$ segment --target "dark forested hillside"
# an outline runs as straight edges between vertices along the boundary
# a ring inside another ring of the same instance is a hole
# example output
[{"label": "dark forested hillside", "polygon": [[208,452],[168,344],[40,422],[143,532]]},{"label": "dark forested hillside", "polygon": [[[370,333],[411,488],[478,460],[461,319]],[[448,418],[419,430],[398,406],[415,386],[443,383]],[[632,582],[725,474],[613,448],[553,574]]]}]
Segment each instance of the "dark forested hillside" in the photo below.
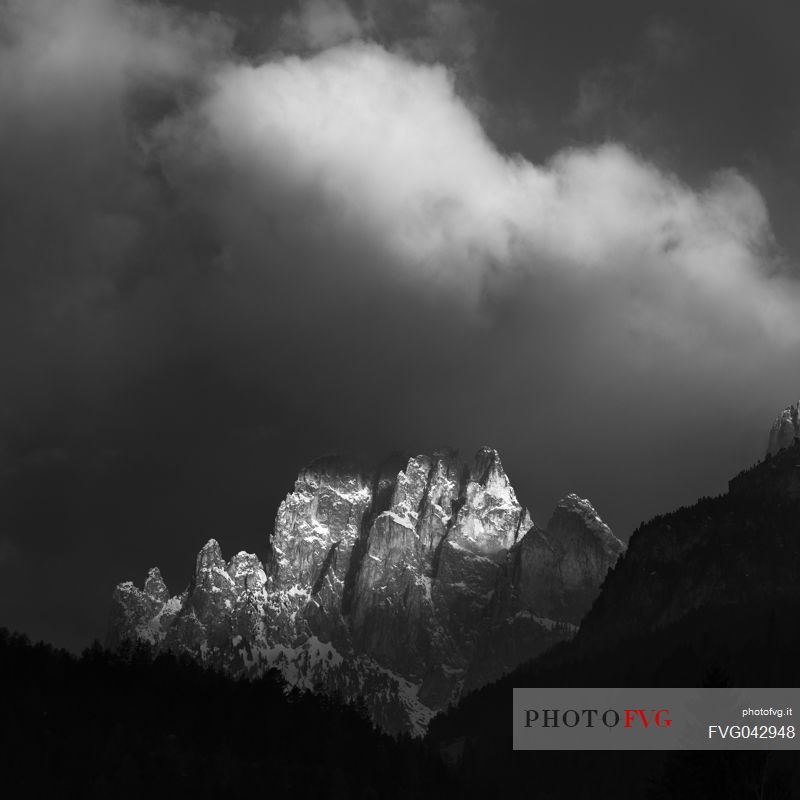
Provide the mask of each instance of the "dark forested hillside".
[{"label": "dark forested hillside", "polygon": [[[800,629],[796,626],[800,603],[780,609],[730,606],[693,612],[680,622],[653,632],[631,637],[605,649],[582,653],[569,642],[498,682],[471,695],[457,707],[433,720],[428,737],[429,746],[454,757],[454,773],[474,797],[484,797],[500,774],[506,788],[530,788],[532,796],[546,798],[642,798],[800,798],[800,759],[797,754],[717,753],[673,754],[638,752],[512,752],[512,688],[528,686],[580,687],[669,686],[795,686],[800,662]],[[754,794],[755,784],[766,781],[771,788],[765,795]],[[699,773],[705,775],[702,786],[697,782]]]},{"label": "dark forested hillside", "polygon": [[447,797],[449,783],[440,762],[417,742],[394,739],[376,732],[360,709],[306,693],[285,693],[284,682],[272,673],[255,681],[236,681],[166,654],[153,658],[145,647],[111,652],[95,645],[78,658],[43,644],[31,645],[25,637],[0,630],[0,680],[3,696],[0,718],[0,759],[5,797],[138,798],[160,796],[203,798],[245,796],[374,798]]},{"label": "dark forested hillside", "polygon": [[363,708],[318,695],[289,692],[277,672],[255,680],[235,680],[168,653],[156,655],[145,646],[123,646],[113,652],[94,645],[79,658],[6,632],[0,633],[0,679],[3,690],[0,741],[5,785],[14,787],[13,797],[140,797],[154,794],[206,798],[256,794],[324,798],[488,797],[513,790],[534,798],[625,798],[725,800],[800,798],[800,761],[795,753],[512,752],[511,689],[526,686],[796,686],[800,654],[800,446],[785,449],[732,480],[729,493],[651,520],[634,535],[627,553],[609,573],[598,598],[574,641],[560,644],[507,677],[468,696],[433,721],[425,742],[391,738],[374,731]]},{"label": "dark forested hillside", "polygon": [[582,624],[576,645],[595,647],[674,622],[695,609],[728,605],[781,605],[800,601],[800,446],[794,444],[731,479],[727,493],[652,519],[632,535],[627,552],[607,577],[598,598]]},{"label": "dark forested hillside", "polygon": [[510,785],[536,787],[540,797],[674,797],[701,798],[800,797],[796,754],[695,754],[668,756],[651,753],[512,753],[511,709],[513,686],[591,687],[732,685],[742,687],[797,686],[800,647],[800,448],[796,443],[732,479],[728,493],[653,519],[633,535],[627,552],[609,573],[576,638],[555,648],[502,680],[471,695],[456,708],[433,720],[428,739],[431,745],[453,758],[458,776],[476,797],[487,794],[497,773]]}]

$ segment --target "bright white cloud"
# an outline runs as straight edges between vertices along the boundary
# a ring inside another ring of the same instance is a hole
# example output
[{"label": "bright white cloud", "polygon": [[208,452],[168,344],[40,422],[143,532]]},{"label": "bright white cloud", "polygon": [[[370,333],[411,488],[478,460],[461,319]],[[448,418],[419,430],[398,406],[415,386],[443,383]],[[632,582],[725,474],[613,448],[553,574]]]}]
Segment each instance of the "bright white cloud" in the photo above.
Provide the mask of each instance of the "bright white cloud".
[{"label": "bright white cloud", "polygon": [[[714,175],[709,185],[698,192],[617,144],[562,151],[544,166],[499,154],[454,88],[452,75],[441,66],[420,64],[373,44],[349,43],[306,58],[292,56],[258,66],[229,65],[217,74],[212,91],[199,110],[163,131],[179,161],[191,141],[192,160],[227,165],[266,217],[298,212],[297,197],[314,196],[314,204],[301,204],[303,229],[342,230],[380,244],[394,267],[423,280],[445,280],[477,297],[488,273],[553,270],[569,283],[589,274],[594,282],[603,277],[634,294],[655,319],[673,320],[679,336],[686,306],[694,309],[694,324],[713,326],[722,319],[743,321],[782,340],[800,338],[797,291],[791,283],[767,276],[763,264],[771,237],[765,204],[755,187],[733,170]],[[698,296],[706,300],[705,312],[698,307]]]},{"label": "bright white cloud", "polygon": [[[510,286],[519,275],[542,275],[590,299],[599,284],[620,299],[605,324],[645,330],[686,343],[701,329],[706,340],[725,342],[736,328],[783,343],[800,341],[797,286],[774,272],[767,255],[772,245],[767,211],[758,190],[734,170],[713,175],[707,187],[695,189],[617,144],[564,150],[542,166],[497,152],[471,109],[457,93],[451,72],[441,65],[418,62],[410,55],[358,40],[365,27],[342,0],[309,0],[283,22],[302,34],[304,46],[322,51],[308,56],[280,55],[256,67],[230,54],[231,31],[219,21],[116,0],[9,0],[3,5],[0,86],[6,153],[20,164],[19,151],[48,165],[51,192],[57,193],[60,179],[82,204],[90,204],[86,221],[70,223],[70,231],[86,229],[94,259],[114,260],[108,240],[127,248],[143,225],[152,187],[141,171],[140,145],[162,166],[185,201],[218,217],[227,264],[247,223],[258,237],[276,221],[289,238],[365,243],[375,279],[387,272],[432,291],[435,286],[477,302],[489,284]],[[170,99],[155,135],[130,123],[130,105],[145,89]],[[106,208],[126,197],[124,213]],[[452,2],[435,5],[446,18]]]}]

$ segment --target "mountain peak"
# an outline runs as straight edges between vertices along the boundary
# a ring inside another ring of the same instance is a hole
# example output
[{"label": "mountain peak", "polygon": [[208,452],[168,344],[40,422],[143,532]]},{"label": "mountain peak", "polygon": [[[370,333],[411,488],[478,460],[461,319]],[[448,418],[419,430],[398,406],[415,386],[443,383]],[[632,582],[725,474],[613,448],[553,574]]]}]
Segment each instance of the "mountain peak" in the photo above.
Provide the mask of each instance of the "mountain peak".
[{"label": "mountain peak", "polygon": [[482,458],[492,462],[499,462],[500,459],[498,450],[490,445],[482,445],[476,453],[476,458]]},{"label": "mountain peak", "polygon": [[197,558],[197,571],[204,569],[209,569],[215,566],[224,566],[224,560],[222,556],[221,548],[216,539],[212,538],[202,547]]},{"label": "mountain peak", "polygon": [[485,486],[494,478],[501,476],[507,482],[498,451],[490,446],[481,446],[475,454],[473,472],[475,480]]},{"label": "mountain peak", "polygon": [[571,494],[561,502],[562,527],[541,548],[527,510],[520,503],[495,447],[483,446],[468,460],[449,447],[399,461],[395,455],[373,468],[346,457],[325,456],[304,467],[277,513],[266,560],[242,551],[225,562],[219,543],[211,538],[197,555],[195,572],[186,591],[171,598],[158,569],[149,571],[144,591],[129,583],[118,586],[113,598],[110,642],[142,638],[159,648],[176,650],[235,674],[256,676],[271,668],[279,669],[290,684],[351,697],[366,697],[375,722],[388,731],[422,734],[432,715],[472,689],[489,682],[561,640],[571,637],[618,553],[607,548],[603,536],[614,538],[589,502]]},{"label": "mountain peak", "polygon": [[158,567],[153,567],[148,572],[144,585],[144,592],[150,598],[163,602],[169,599],[169,592]]},{"label": "mountain peak", "polygon": [[573,511],[586,515],[599,518],[593,506],[589,500],[581,497],[574,493],[569,493],[559,500],[557,504],[557,508]]},{"label": "mountain peak", "polygon": [[793,445],[796,439],[800,438],[800,400],[798,402],[785,408],[778,416],[770,429],[767,454],[774,455],[782,449]]},{"label": "mountain peak", "polygon": [[598,542],[611,555],[617,558],[625,549],[625,545],[613,533],[609,527],[601,518],[590,501],[571,492],[559,501],[547,525],[546,531],[552,536],[560,537],[569,536],[590,537]]}]

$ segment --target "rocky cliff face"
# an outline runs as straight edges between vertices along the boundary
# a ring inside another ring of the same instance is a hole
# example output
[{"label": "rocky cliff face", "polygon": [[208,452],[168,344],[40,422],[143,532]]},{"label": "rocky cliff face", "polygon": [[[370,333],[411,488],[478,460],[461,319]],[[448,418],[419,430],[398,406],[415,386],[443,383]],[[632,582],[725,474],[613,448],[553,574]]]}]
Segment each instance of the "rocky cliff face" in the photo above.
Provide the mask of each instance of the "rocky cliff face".
[{"label": "rocky cliff face", "polygon": [[520,505],[495,450],[483,447],[469,464],[448,450],[411,458],[400,472],[391,463],[370,471],[337,456],[320,459],[304,469],[278,511],[266,564],[243,552],[226,562],[216,541],[210,540],[198,555],[192,580],[185,593],[171,597],[157,569],[150,570],[143,590],[124,582],[114,592],[109,643],[130,639],[148,641],[158,648],[181,651],[236,674],[253,675],[277,667],[291,684],[352,698],[363,697],[375,722],[390,732],[422,733],[432,715],[468,691],[494,679],[557,642],[573,635],[605,576],[624,548],[587,502],[571,494],[560,503],[544,532],[532,526],[528,512]]},{"label": "rocky cliff face", "polygon": [[465,689],[471,691],[494,680],[541,653],[539,632],[544,625],[559,639],[571,638],[591,605],[609,569],[624,551],[625,546],[602,521],[589,501],[572,494],[560,500],[544,531],[533,526],[509,552],[503,564],[487,612],[487,619],[465,682]]},{"label": "rocky cliff face", "polygon": [[800,436],[800,400],[799,402],[784,409],[772,425],[769,435],[767,453],[773,455],[779,452],[782,448],[791,447]]}]

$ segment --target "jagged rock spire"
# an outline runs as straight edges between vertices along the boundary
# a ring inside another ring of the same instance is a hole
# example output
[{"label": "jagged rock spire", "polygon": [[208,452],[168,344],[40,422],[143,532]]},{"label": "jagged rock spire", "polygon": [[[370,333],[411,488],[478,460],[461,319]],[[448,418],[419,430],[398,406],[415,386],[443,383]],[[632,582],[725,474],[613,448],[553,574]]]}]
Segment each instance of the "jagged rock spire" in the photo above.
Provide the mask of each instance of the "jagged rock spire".
[{"label": "jagged rock spire", "polygon": [[[574,632],[576,622],[595,595],[600,581],[622,547],[588,502],[570,494],[553,515],[564,524],[556,531],[538,532],[518,498],[495,449],[483,446],[470,461],[449,448],[368,469],[348,458],[325,456],[304,468],[277,513],[267,563],[243,551],[226,563],[218,541],[211,538],[198,554],[188,590],[172,599],[157,568],[149,571],[143,592],[130,583],[120,584],[114,595],[110,641],[143,638],[160,648],[176,650],[234,674],[255,675],[277,667],[292,685],[366,699],[376,724],[391,732],[422,733],[432,715],[470,690],[494,679]],[[542,535],[553,539],[541,550],[534,545]],[[586,549],[584,560],[574,550]]]},{"label": "jagged rock spire", "polygon": [[770,430],[767,451],[767,455],[774,455],[782,449],[793,445],[800,436],[800,401],[784,409],[775,420]]}]

